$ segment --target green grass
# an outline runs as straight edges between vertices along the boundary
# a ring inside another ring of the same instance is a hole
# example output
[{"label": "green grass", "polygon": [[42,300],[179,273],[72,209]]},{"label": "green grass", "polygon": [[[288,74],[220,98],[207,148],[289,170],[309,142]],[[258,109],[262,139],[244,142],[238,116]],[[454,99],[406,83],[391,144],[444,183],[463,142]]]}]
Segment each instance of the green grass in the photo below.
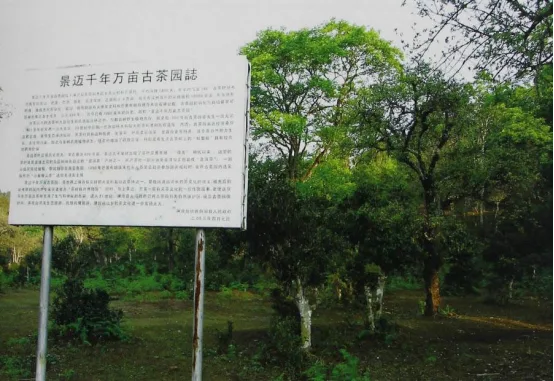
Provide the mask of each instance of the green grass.
[{"label": "green grass", "polygon": [[420,279],[413,276],[390,276],[387,280],[387,291],[414,290],[418,290],[422,289],[422,282]]}]

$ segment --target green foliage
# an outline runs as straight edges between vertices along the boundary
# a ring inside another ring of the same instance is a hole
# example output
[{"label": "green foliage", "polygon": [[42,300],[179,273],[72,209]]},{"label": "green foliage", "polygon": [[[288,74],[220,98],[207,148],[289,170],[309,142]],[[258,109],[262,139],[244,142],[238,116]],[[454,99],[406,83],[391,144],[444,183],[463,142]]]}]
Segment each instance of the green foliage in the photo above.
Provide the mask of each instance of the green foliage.
[{"label": "green foliage", "polygon": [[307,370],[303,373],[308,377],[308,381],[370,381],[369,372],[361,373],[359,367],[359,359],[344,349],[340,349],[340,353],[343,361],[335,365],[330,369],[321,361],[317,361]]},{"label": "green foliage", "polygon": [[175,299],[180,300],[188,300],[192,299],[192,294],[188,293],[190,292],[182,291],[177,291],[175,294]]},{"label": "green foliage", "polygon": [[297,184],[300,196],[306,198],[315,196],[339,202],[351,196],[356,189],[356,185],[353,180],[350,168],[346,165],[344,160],[330,158],[326,161],[317,167],[310,178]]},{"label": "green foliage", "polygon": [[114,291],[119,294],[135,295],[147,292],[158,291],[163,290],[163,286],[156,279],[156,275],[146,275],[137,277],[118,279],[114,287]]},{"label": "green foliage", "polygon": [[527,275],[523,277],[518,286],[525,294],[536,297],[542,300],[552,300],[552,289],[553,281],[552,270],[543,270],[534,276],[532,275]]},{"label": "green foliage", "polygon": [[439,307],[439,309],[438,311],[440,316],[446,317],[450,317],[455,316],[456,312],[455,309],[448,305],[444,306],[446,307]]},{"label": "green foliage", "polygon": [[233,322],[228,320],[227,325],[227,330],[223,332],[224,331],[216,330],[217,348],[217,353],[221,355],[224,354],[229,354],[230,350],[234,352],[235,348],[233,344]]},{"label": "green foliage", "polygon": [[182,291],[186,289],[186,287],[185,282],[174,275],[172,274],[158,274],[159,278],[156,279],[160,284],[164,290],[173,291]]},{"label": "green foliage", "polygon": [[484,247],[483,243],[473,234],[463,222],[452,218],[443,219],[438,238],[438,248],[443,252],[448,263],[448,270],[444,278],[444,290],[445,294],[452,295],[477,294],[479,291],[480,281],[483,277],[484,266],[482,259],[482,254]]},{"label": "green foliage", "polygon": [[[349,148],[346,139],[351,109],[349,105],[355,97],[359,87],[377,77],[399,69],[400,52],[380,37],[376,31],[338,21],[332,20],[328,23],[313,28],[290,31],[268,29],[259,33],[257,39],[242,48],[241,53],[246,55],[252,66],[252,134],[254,138],[265,140],[286,164],[286,171],[289,179],[299,179],[311,167],[317,166],[330,150],[342,155]],[[312,144],[317,145],[317,152],[311,156],[307,147]],[[310,163],[306,167],[306,158]]]},{"label": "green foliage", "polygon": [[423,284],[420,278],[416,277],[409,273],[403,276],[395,275],[387,277],[387,284],[386,288],[390,291],[407,290],[419,290],[423,289]]},{"label": "green foliage", "polygon": [[425,313],[426,302],[423,300],[418,300],[418,311],[420,315],[424,315]]},{"label": "green foliage", "polygon": [[7,340],[6,345],[11,346],[24,346],[30,344],[31,341],[29,337],[22,337],[20,338],[11,338]]},{"label": "green foliage", "polygon": [[76,374],[76,371],[73,369],[67,369],[58,374],[61,380],[68,381],[73,380]]},{"label": "green foliage", "polygon": [[330,380],[335,381],[370,381],[368,374],[360,374],[359,369],[359,359],[352,355],[348,353],[345,349],[341,349],[340,352],[343,358],[343,362],[338,364],[333,368],[331,372],[331,376]]},{"label": "green foliage", "polygon": [[272,290],[276,289],[278,286],[275,282],[268,279],[262,278],[260,280],[253,285],[253,287],[256,291],[256,292],[265,297],[269,296]]},{"label": "green foliage", "polygon": [[388,346],[397,340],[399,332],[399,328],[398,324],[384,317],[380,317],[376,322],[375,326],[375,330],[364,329],[358,333],[356,337],[359,341],[379,339],[386,345]]},{"label": "green foliage", "polygon": [[52,269],[55,274],[59,274],[71,277],[83,277],[90,263],[88,258],[82,253],[85,247],[75,235],[71,234],[53,243],[52,252],[55,253],[52,257]]},{"label": "green foliage", "polygon": [[265,342],[261,357],[261,361],[265,364],[277,366],[284,371],[288,375],[292,375],[299,374],[305,363],[306,357],[305,353],[301,348],[301,341],[299,333],[299,324],[297,319],[293,317],[284,317],[277,315],[273,315],[270,321],[270,327],[268,333],[267,341]]},{"label": "green foliage", "polygon": [[426,359],[425,361],[428,363],[433,364],[437,362],[437,357],[434,355],[429,355]]},{"label": "green foliage", "polygon": [[355,282],[358,294],[367,280],[366,266],[377,266],[384,274],[402,273],[405,268],[414,266],[420,250],[416,237],[420,228],[420,218],[417,208],[417,196],[410,187],[408,175],[398,162],[383,154],[376,157],[367,157],[355,168],[354,177],[357,186],[356,191],[351,198],[346,201],[345,232],[349,237],[351,241],[358,249],[348,267],[349,277]]},{"label": "green foliage", "polygon": [[61,276],[54,276],[51,278],[50,285],[52,291],[55,292],[56,292],[61,289],[63,285],[64,285],[68,278],[67,277],[68,276]]},{"label": "green foliage", "polygon": [[31,377],[35,358],[31,355],[26,357],[16,356],[0,355],[0,374],[6,377],[10,380],[15,380],[26,379]]},{"label": "green foliage", "polygon": [[156,279],[155,274],[150,276],[145,276],[135,279],[129,281],[124,286],[128,293],[138,293],[152,291],[162,291],[163,287]]},{"label": "green foliage", "polygon": [[313,381],[327,381],[327,376],[328,370],[324,362],[322,361],[315,361],[305,372],[304,370],[304,375],[308,377],[308,380]]},{"label": "green foliage", "polygon": [[93,276],[87,277],[84,281],[84,287],[88,289],[93,289],[102,290],[108,292],[110,289],[110,285],[109,283],[103,276],[99,271],[95,271],[92,275]]},{"label": "green foliage", "polygon": [[83,281],[76,279],[68,279],[57,293],[53,303],[52,315],[54,320],[55,326],[54,332],[57,337],[62,338],[77,339],[86,344],[91,344],[103,340],[116,340],[125,339],[126,335],[120,324],[124,313],[120,310],[109,309],[109,295],[103,290],[91,290],[84,287]]},{"label": "green foliage", "polygon": [[234,291],[240,291],[245,292],[248,290],[249,286],[248,284],[234,281],[229,284],[229,286],[222,286],[219,294],[221,297],[228,298],[232,297],[234,294],[233,290]]},{"label": "green foliage", "polygon": [[229,284],[228,288],[232,290],[237,290],[242,291],[244,292],[248,290],[249,286],[248,284],[234,281]]},{"label": "green foliage", "polygon": [[3,270],[1,266],[0,268],[0,293],[6,292],[7,288],[13,286],[14,282],[14,276],[12,273],[8,272],[8,273]]}]

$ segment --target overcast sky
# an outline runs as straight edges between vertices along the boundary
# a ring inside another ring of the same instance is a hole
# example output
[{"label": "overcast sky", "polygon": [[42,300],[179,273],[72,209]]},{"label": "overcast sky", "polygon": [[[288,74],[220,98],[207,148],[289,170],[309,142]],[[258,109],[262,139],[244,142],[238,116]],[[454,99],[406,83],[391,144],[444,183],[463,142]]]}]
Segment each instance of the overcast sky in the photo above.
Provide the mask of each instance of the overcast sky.
[{"label": "overcast sky", "polygon": [[[48,68],[71,65],[168,59],[172,57],[225,56],[237,54],[239,47],[254,39],[257,32],[270,27],[291,30],[314,26],[334,18],[379,30],[382,37],[400,47],[400,38],[395,29],[405,34],[411,41],[411,25],[419,20],[411,6],[401,7],[402,0],[239,0],[116,0],[79,1],[75,0],[0,0],[0,86],[4,91],[0,96],[0,102],[12,104],[16,113],[18,106],[10,101],[18,90],[17,72],[24,68]],[[0,122],[0,190],[8,191],[14,179],[18,156],[18,129],[12,118]]]}]

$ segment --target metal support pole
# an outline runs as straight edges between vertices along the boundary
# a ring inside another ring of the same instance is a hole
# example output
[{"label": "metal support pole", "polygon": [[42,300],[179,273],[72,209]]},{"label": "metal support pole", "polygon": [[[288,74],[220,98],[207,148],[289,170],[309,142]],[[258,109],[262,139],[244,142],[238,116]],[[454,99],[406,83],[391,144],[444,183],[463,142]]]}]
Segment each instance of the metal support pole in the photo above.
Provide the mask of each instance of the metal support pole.
[{"label": "metal support pole", "polygon": [[202,381],[202,349],[203,325],[204,293],[205,256],[205,234],[203,229],[197,229],[196,235],[195,270],[194,297],[194,312],[193,335],[193,358],[192,367],[193,371],[192,378],[193,381]]},{"label": "metal support pole", "polygon": [[39,329],[38,332],[38,344],[36,370],[36,381],[46,381],[46,364],[47,346],[48,324],[48,316],[49,296],[50,286],[51,264],[52,248],[53,226],[44,226],[41,276],[40,297]]}]

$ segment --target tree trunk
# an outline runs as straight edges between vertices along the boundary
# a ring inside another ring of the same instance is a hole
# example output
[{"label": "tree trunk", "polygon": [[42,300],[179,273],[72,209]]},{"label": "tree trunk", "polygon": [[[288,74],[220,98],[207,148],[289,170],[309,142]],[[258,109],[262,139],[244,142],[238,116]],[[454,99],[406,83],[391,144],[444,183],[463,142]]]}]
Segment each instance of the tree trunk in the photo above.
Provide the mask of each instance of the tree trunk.
[{"label": "tree trunk", "polygon": [[479,201],[478,207],[479,209],[479,220],[481,228],[483,225],[484,227],[484,203],[483,201]]},{"label": "tree trunk", "polygon": [[168,269],[169,273],[173,273],[175,262],[174,251],[175,253],[175,239],[174,228],[168,228],[168,247],[167,245],[168,251]]},{"label": "tree trunk", "polygon": [[442,264],[442,258],[436,250],[435,242],[436,236],[436,232],[433,224],[432,217],[440,215],[435,208],[434,210],[436,195],[433,177],[429,176],[422,180],[422,184],[424,191],[424,198],[425,204],[423,234],[423,248],[425,253],[423,275],[426,295],[425,310],[425,316],[434,316],[438,313],[438,309],[440,305],[440,290],[439,271]]},{"label": "tree trunk", "polygon": [[22,256],[15,246],[14,246],[12,250],[12,263],[15,264],[20,264],[22,257]]},{"label": "tree trunk", "polygon": [[498,231],[498,223],[499,207],[500,201],[497,201],[495,202],[496,206],[494,218],[495,220],[495,233],[499,232]]},{"label": "tree trunk", "polygon": [[[484,169],[484,165],[486,150],[485,152],[486,146],[486,140],[488,132],[488,120],[485,120],[484,128],[481,132],[479,139],[480,139],[481,149],[481,157],[479,158],[481,169]],[[484,225],[484,213],[485,191],[485,185],[483,184],[480,189],[479,212],[479,216],[480,226],[483,227]]]},{"label": "tree trunk", "polygon": [[436,257],[436,255],[433,257],[429,257],[424,260],[424,280],[426,296],[425,307],[425,316],[434,316],[438,313],[438,309],[440,305],[440,286],[439,275],[440,263]]},{"label": "tree trunk", "polygon": [[298,279],[295,283],[296,294],[294,299],[297,307],[299,311],[301,322],[301,345],[302,349],[307,350],[311,349],[311,323],[312,309],[310,304],[300,280]]},{"label": "tree trunk", "polygon": [[365,287],[364,285],[364,292],[366,300],[366,307],[365,322],[366,328],[372,332],[375,331],[375,318],[373,310],[373,294],[370,286],[366,285]]},{"label": "tree trunk", "polygon": [[514,278],[512,277],[509,282],[508,285],[508,301],[511,301],[513,298],[513,288]]},{"label": "tree trunk", "polygon": [[376,292],[376,299],[377,307],[375,313],[375,317],[377,321],[381,318],[383,310],[383,300],[385,287],[386,279],[386,275],[382,275],[378,277],[378,282]]},{"label": "tree trunk", "polygon": [[383,299],[386,277],[383,275],[379,275],[375,284],[371,285],[364,285],[364,292],[366,300],[366,304],[365,323],[366,328],[372,332],[374,332],[376,328],[375,323],[381,318],[383,307]]}]

